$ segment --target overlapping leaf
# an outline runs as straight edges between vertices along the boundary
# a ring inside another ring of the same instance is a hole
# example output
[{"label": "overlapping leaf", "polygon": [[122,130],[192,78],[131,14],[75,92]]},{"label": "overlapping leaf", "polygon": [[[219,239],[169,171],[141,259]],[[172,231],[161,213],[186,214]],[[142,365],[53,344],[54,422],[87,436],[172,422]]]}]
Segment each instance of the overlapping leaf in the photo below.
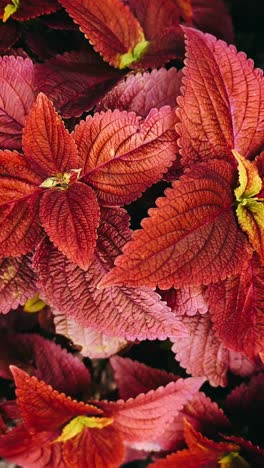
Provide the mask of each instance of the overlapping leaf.
[{"label": "overlapping leaf", "polygon": [[85,327],[91,327],[112,336],[117,336],[132,340],[137,339],[164,339],[168,336],[180,335],[185,334],[184,328],[176,317],[171,313],[169,308],[161,301],[159,296],[148,288],[113,288],[101,290],[97,287],[99,282],[112,266],[115,258],[120,252],[122,246],[130,236],[130,232],[128,228],[128,217],[122,209],[103,209],[101,223],[98,230],[98,239],[95,254],[87,271],[83,271],[77,266],[69,261],[52,246],[46,242],[41,243],[35,256],[35,266],[39,279],[39,288],[46,299],[55,309],[73,319]]},{"label": "overlapping leaf", "polygon": [[90,53],[86,52],[72,52],[57,56],[42,64],[36,64],[35,69],[35,77],[38,89],[49,97],[54,103],[56,108],[59,109],[64,118],[68,118],[74,116],[79,117],[84,111],[88,111],[95,105],[99,98],[105,94],[109,88],[115,84],[122,76],[121,72],[110,69],[97,55],[91,52]]},{"label": "overlapping leaf", "polygon": [[81,31],[86,35],[89,40],[94,46],[96,51],[100,53],[110,64],[120,68],[122,57],[128,53],[132,53],[138,44],[144,42],[144,33],[139,23],[130,11],[128,7],[120,0],[107,0],[103,3],[99,1],[87,0],[79,0],[75,1],[69,0],[60,0],[61,4],[80,27]]},{"label": "overlapping leaf", "polygon": [[204,295],[204,289],[200,286],[195,286],[193,287],[183,287],[177,290],[172,288],[171,290],[161,292],[162,297],[167,303],[170,308],[179,315],[185,315],[192,316],[198,314],[196,313],[204,314],[208,311],[208,307],[205,300]]},{"label": "overlapping leaf", "polygon": [[176,98],[179,96],[182,77],[182,72],[172,68],[168,70],[161,68],[161,69],[143,73],[138,72],[137,74],[129,76],[123,80],[101,100],[97,106],[98,111],[102,110],[115,109],[131,111],[145,118],[153,107],[159,109],[167,104],[172,108],[176,108]]},{"label": "overlapping leaf", "polygon": [[231,165],[223,161],[211,161],[205,164],[198,164],[173,184],[173,188],[165,190],[166,197],[157,200],[158,208],[149,210],[150,217],[142,222],[142,230],[134,233],[133,240],[124,247],[124,255],[117,259],[116,266],[105,278],[101,283],[102,286],[117,284],[124,284],[133,286],[144,285],[151,287],[158,285],[162,289],[192,285],[207,284],[236,273],[251,255],[251,249],[245,236],[238,228],[232,209],[233,200],[231,187],[233,183],[233,170]]},{"label": "overlapping leaf", "polygon": [[258,257],[255,254],[252,259],[244,265],[239,275],[229,278],[222,282],[211,285],[208,289],[207,294],[207,299],[214,326],[215,331],[217,335],[227,347],[243,353],[251,359],[255,359],[259,352],[263,352],[264,333],[263,329],[264,325],[264,300],[263,296],[264,278],[264,269]]},{"label": "overlapping leaf", "polygon": [[20,57],[5,56],[0,59],[0,148],[19,149],[21,145],[22,130],[25,122],[25,118],[29,111],[35,99],[34,72],[34,66],[30,59],[24,59]]},{"label": "overlapping leaf", "polygon": [[[2,17],[5,11],[4,19],[7,20],[12,14],[12,18],[17,20],[22,21],[34,18],[44,14],[47,14],[56,11],[59,7],[59,3],[55,0],[39,0],[36,2],[33,0],[20,0],[15,3],[11,0],[1,0],[0,5],[0,17]],[[9,8],[6,9],[7,5]],[[11,8],[13,4],[13,9]]]},{"label": "overlapping leaf", "polygon": [[90,376],[89,372],[81,361],[51,341],[34,334],[7,334],[1,338],[0,349],[0,373],[1,377],[8,379],[12,378],[9,368],[10,365],[16,365],[49,384],[56,390],[65,392],[69,395],[75,396],[81,393],[87,393],[90,382]]},{"label": "overlapping leaf", "polygon": [[85,269],[89,266],[93,252],[96,238],[96,231],[99,220],[99,209],[96,195],[88,183],[95,188],[99,201],[109,205],[121,205],[135,199],[149,186],[161,178],[176,157],[175,152],[176,145],[174,128],[175,118],[174,112],[168,107],[152,111],[145,121],[131,113],[117,111],[98,114],[79,125],[76,129],[73,136],[68,133],[61,119],[46,96],[40,92],[27,117],[23,134],[24,156],[6,151],[1,153],[1,166],[0,191],[2,195],[2,205],[0,215],[3,226],[0,237],[1,243],[0,256],[16,256],[32,251],[35,247],[41,234],[40,221],[53,242],[69,259]]},{"label": "overlapping leaf", "polygon": [[257,155],[263,144],[264,101],[263,97],[264,89],[264,82],[261,71],[253,68],[253,61],[247,59],[244,53],[236,51],[235,46],[229,46],[213,37],[195,30],[185,28],[187,57],[184,82],[184,95],[178,100],[180,109],[178,115],[181,122],[177,127],[180,137],[179,143],[184,164],[189,166],[195,162],[215,158],[232,160],[231,150],[234,149],[247,158]]},{"label": "overlapping leaf", "polygon": [[110,206],[127,204],[139,197],[144,190],[153,183],[158,181],[176,157],[177,151],[177,145],[174,132],[175,116],[170,107],[166,106],[159,111],[153,109],[144,121],[133,113],[122,112],[118,110],[97,114],[93,117],[89,117],[76,128],[73,135],[80,153],[80,163],[83,168],[84,180],[95,189],[100,202]]},{"label": "overlapping leaf", "polygon": [[81,347],[81,354],[92,359],[105,358],[109,357],[115,354],[126,346],[127,342],[125,339],[113,336],[108,336],[103,333],[88,327],[84,327],[79,323],[63,314],[55,313],[54,320],[56,331],[56,333],[63,335],[70,339],[74,344]]},{"label": "overlapping leaf", "polygon": [[6,258],[1,260],[0,265],[0,312],[5,313],[9,312],[12,309],[16,309],[20,304],[24,304],[28,298],[34,295],[36,291],[36,286],[35,284],[36,276],[32,270],[31,259],[27,256],[19,258]]},{"label": "overlapping leaf", "polygon": [[15,43],[19,38],[21,34],[21,29],[19,23],[11,20],[9,22],[5,24],[1,22],[0,25],[0,52],[1,54],[8,51]]}]

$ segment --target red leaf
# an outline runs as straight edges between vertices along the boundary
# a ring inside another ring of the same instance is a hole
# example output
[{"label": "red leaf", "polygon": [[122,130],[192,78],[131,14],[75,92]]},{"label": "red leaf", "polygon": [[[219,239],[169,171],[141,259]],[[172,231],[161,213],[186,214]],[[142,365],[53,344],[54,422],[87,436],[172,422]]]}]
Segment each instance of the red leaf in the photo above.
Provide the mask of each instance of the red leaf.
[{"label": "red leaf", "polygon": [[176,382],[171,382],[165,387],[160,387],[145,394],[139,394],[135,399],[130,399],[125,402],[121,400],[114,403],[107,403],[108,411],[112,411],[115,424],[118,429],[129,446],[136,448],[142,448],[135,445],[139,443],[155,442],[155,439],[165,430],[167,425],[171,423],[173,419],[177,414],[199,389],[203,382],[203,379],[195,378],[180,379]]},{"label": "red leaf", "polygon": [[103,333],[93,329],[93,328],[83,326],[79,323],[63,314],[53,311],[54,315],[54,321],[57,334],[63,335],[70,339],[74,344],[81,347],[81,351],[82,356],[89,357],[90,359],[107,358],[117,353],[127,345],[127,341],[123,338],[112,336],[108,336]]},{"label": "red leaf", "polygon": [[35,99],[34,78],[34,70],[33,63],[28,59],[24,59],[20,57],[5,56],[0,59],[0,104],[1,108],[0,123],[0,147],[14,149],[19,149],[21,146],[21,137],[26,115],[27,115]]},{"label": "red leaf", "polygon": [[157,208],[149,210],[150,218],[142,220],[142,230],[134,233],[133,240],[124,247],[124,255],[117,259],[116,266],[104,279],[99,285],[106,286],[114,284],[132,286],[145,285],[151,287],[158,286],[162,289],[167,289],[172,286],[177,287],[210,283],[238,272],[244,263],[251,256],[251,249],[244,234],[238,229],[236,220],[232,210],[233,201],[232,188],[233,168],[225,161],[211,161],[205,164],[200,164],[195,166],[177,181],[173,182],[173,188],[165,190],[166,197],[157,200]]},{"label": "red leaf", "polygon": [[144,118],[148,115],[152,108],[160,108],[167,105],[172,108],[176,108],[176,98],[179,96],[182,77],[182,72],[172,68],[168,70],[162,68],[159,70],[153,70],[152,72],[138,73],[134,75],[129,75],[123,80],[101,100],[97,106],[97,111],[112,109],[110,110],[118,109],[121,111],[125,110],[129,112],[134,112]]},{"label": "red leaf", "polygon": [[0,236],[0,257],[5,257],[25,255],[29,252],[32,252],[43,236],[43,232],[38,219],[38,195],[34,195],[27,200],[22,200],[0,208],[0,223],[1,227]]},{"label": "red leaf", "polygon": [[[34,18],[44,14],[47,14],[56,11],[59,7],[57,0],[37,0],[37,4],[35,0],[22,0],[19,2],[19,6],[14,14],[12,14],[12,18],[22,21]],[[0,17],[2,17],[5,6],[11,3],[10,0],[1,0],[0,11]]]},{"label": "red leaf", "polygon": [[182,367],[186,368],[187,372],[194,376],[206,376],[212,386],[226,386],[226,375],[228,368],[228,351],[217,337],[216,337],[212,327],[212,323],[208,312],[205,316],[198,315],[191,317],[182,317],[182,320],[188,329],[190,336],[185,338],[177,338],[174,342],[172,349],[176,354],[176,358]]},{"label": "red leaf", "polygon": [[21,29],[19,24],[15,21],[9,20],[8,23],[0,23],[0,52],[1,54],[5,52],[12,47],[19,38],[21,34]]},{"label": "red leaf", "polygon": [[141,25],[143,29],[145,37],[150,43],[142,58],[134,65],[138,68],[143,67],[145,68],[161,66],[173,58],[182,57],[184,53],[182,32],[179,27],[181,11],[177,1],[173,0],[167,0],[160,2],[160,0],[127,0],[131,10]]},{"label": "red leaf", "polygon": [[240,275],[226,279],[225,281],[210,286],[206,294],[216,333],[226,346],[243,353],[253,360],[263,348],[264,336],[264,310],[263,306],[264,298],[264,268],[260,263],[258,258],[255,254],[252,259],[243,266]]},{"label": "red leaf", "polygon": [[26,159],[38,174],[44,178],[54,176],[58,173],[62,173],[72,169],[78,169],[78,156],[77,149],[72,138],[64,126],[63,122],[59,116],[55,111],[53,106],[46,96],[40,93],[37,98],[26,120],[25,127],[23,133],[23,139],[22,143]]},{"label": "red leaf", "polygon": [[175,119],[175,113],[167,106],[158,111],[153,109],[144,122],[133,113],[121,112],[117,110],[99,114],[95,114],[94,118],[90,116],[76,128],[73,134],[78,148],[85,181],[94,187],[100,201],[105,205],[122,205],[127,204],[139,197],[143,191],[161,178],[173,161],[177,152],[177,146],[174,129]]},{"label": "red leaf", "polygon": [[180,135],[179,143],[182,149],[183,164],[191,166],[194,162],[214,158],[232,160],[231,149],[235,149],[242,155],[246,157],[255,156],[263,145],[264,117],[263,93],[264,83],[261,70],[254,70],[252,60],[248,60],[243,52],[237,53],[235,46],[229,46],[211,36],[192,29],[185,28],[187,56],[184,81],[185,87],[183,97],[179,98],[180,109],[178,115],[181,122],[177,128]]},{"label": "red leaf", "polygon": [[112,336],[117,336],[131,340],[140,339],[165,339],[168,335],[181,336],[186,333],[179,321],[170,311],[157,294],[147,288],[113,288],[102,290],[98,290],[98,284],[107,271],[112,267],[114,258],[120,253],[120,248],[130,236],[127,213],[120,209],[103,209],[101,223],[98,230],[98,239],[94,257],[86,273],[75,265],[71,263],[52,246],[44,242],[39,247],[34,260],[39,277],[39,286],[44,296],[54,308],[86,327],[90,327]]},{"label": "red leaf", "polygon": [[69,440],[64,444],[63,451],[65,462],[65,466],[69,467],[80,468],[94,467],[99,468],[115,468],[121,466],[124,461],[124,454],[125,452],[123,442],[118,431],[112,425],[101,429],[85,429],[80,435]]},{"label": "red leaf", "polygon": [[9,309],[16,309],[20,304],[24,304],[26,300],[34,295],[36,291],[36,287],[35,283],[36,277],[31,266],[31,259],[26,256],[19,258],[5,258],[0,261],[0,312],[5,314],[11,310]]},{"label": "red leaf", "polygon": [[108,67],[100,58],[97,54],[90,53],[86,52],[72,52],[57,56],[42,64],[36,64],[35,69],[38,90],[44,93],[54,102],[56,109],[59,109],[64,118],[74,117],[78,117],[84,112],[90,110],[105,93],[109,88],[115,84],[122,74]]},{"label": "red leaf", "polygon": [[90,376],[89,372],[81,361],[51,341],[34,334],[7,334],[1,338],[0,347],[0,367],[1,377],[8,379],[13,378],[9,368],[10,364],[18,366],[29,373],[44,381],[58,391],[63,391],[69,395],[74,396],[84,393],[86,394],[90,383]]},{"label": "red leaf", "polygon": [[49,190],[43,195],[40,206],[40,216],[41,222],[53,243],[61,251],[73,262],[80,266],[80,268],[87,269],[89,265],[94,251],[97,235],[97,228],[100,216],[99,208],[94,191],[86,185],[77,181],[66,190],[61,190],[57,189]]},{"label": "red leaf", "polygon": [[91,0],[61,0],[59,1],[76,23],[80,25],[80,29],[94,46],[95,50],[101,54],[105,60],[116,67],[119,67],[121,62],[121,56],[128,52],[132,52],[139,42],[144,41],[144,35],[140,25],[127,6],[120,0],[105,0],[104,2]]},{"label": "red leaf", "polygon": [[13,374],[16,386],[17,401],[23,421],[27,429],[32,433],[36,433],[47,430],[51,432],[56,431],[62,427],[67,422],[74,417],[80,415],[99,415],[103,412],[95,407],[72,399],[63,393],[60,393],[44,382],[39,380],[35,377],[31,377],[23,371],[11,365],[11,370]]},{"label": "red leaf", "polygon": [[0,456],[15,464],[29,468],[49,468],[53,466],[57,468],[66,468],[62,460],[61,446],[58,444],[52,444],[52,433],[48,432],[41,432],[36,436],[35,434],[31,435],[26,429],[22,423],[18,426],[13,428],[8,432],[0,437]]},{"label": "red leaf", "polygon": [[124,358],[117,356],[113,356],[110,361],[112,367],[114,371],[115,381],[116,381],[120,397],[125,400],[129,398],[133,398],[142,393],[146,393],[152,389],[156,390],[159,386],[164,386],[173,381],[177,381],[179,377],[171,373],[168,373],[163,370],[155,369],[128,358]]}]

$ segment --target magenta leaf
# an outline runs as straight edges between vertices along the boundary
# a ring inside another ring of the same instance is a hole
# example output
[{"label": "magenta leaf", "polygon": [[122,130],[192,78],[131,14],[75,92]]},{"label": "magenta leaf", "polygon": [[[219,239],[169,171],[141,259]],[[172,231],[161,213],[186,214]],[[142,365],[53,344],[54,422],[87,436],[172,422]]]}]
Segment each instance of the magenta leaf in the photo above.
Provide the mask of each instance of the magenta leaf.
[{"label": "magenta leaf", "polygon": [[121,247],[131,234],[128,228],[128,217],[122,209],[103,209],[101,223],[98,230],[98,239],[95,254],[86,273],[68,260],[46,241],[39,247],[34,259],[35,267],[39,278],[38,285],[44,297],[57,311],[64,314],[73,319],[85,327],[91,327],[112,336],[117,336],[130,340],[141,339],[164,339],[169,336],[186,334],[184,328],[176,317],[171,313],[169,308],[162,302],[157,294],[148,288],[114,288],[102,290],[98,289],[98,283],[112,266],[113,262]]},{"label": "magenta leaf", "polygon": [[31,59],[24,59],[20,57],[5,56],[0,58],[0,147],[10,149],[17,149],[21,148],[21,143],[22,131],[25,122],[25,118],[29,111],[35,99],[34,72],[34,67]]},{"label": "magenta leaf", "polygon": [[182,72],[173,67],[168,70],[162,68],[151,72],[139,73],[133,75],[129,75],[114,87],[99,103],[96,107],[98,111],[105,111],[109,109],[114,110],[114,109],[125,110],[129,112],[134,112],[142,117],[146,117],[153,107],[159,109],[167,104],[172,108],[176,108],[176,99],[180,94],[180,89],[182,77]]}]

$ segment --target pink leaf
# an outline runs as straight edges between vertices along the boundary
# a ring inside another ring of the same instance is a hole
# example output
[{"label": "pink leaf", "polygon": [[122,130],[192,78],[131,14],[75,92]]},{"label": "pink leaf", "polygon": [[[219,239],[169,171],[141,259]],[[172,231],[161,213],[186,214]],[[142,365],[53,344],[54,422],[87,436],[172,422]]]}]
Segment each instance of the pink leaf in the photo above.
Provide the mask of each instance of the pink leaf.
[{"label": "pink leaf", "polygon": [[217,335],[227,347],[243,353],[251,359],[255,359],[259,352],[263,351],[264,334],[263,330],[264,322],[264,310],[263,305],[264,297],[263,293],[264,289],[264,268],[261,264],[259,258],[255,255],[252,259],[243,266],[239,275],[229,278],[222,282],[210,285],[207,291],[207,299],[214,326],[215,331]]},{"label": "pink leaf", "polygon": [[159,296],[148,288],[114,288],[102,290],[98,290],[98,284],[105,274],[112,267],[114,259],[130,235],[127,215],[122,209],[103,209],[101,223],[98,230],[98,239],[94,257],[86,273],[77,266],[70,262],[53,247],[45,242],[39,247],[34,260],[36,270],[39,276],[39,286],[43,295],[55,309],[73,319],[85,327],[91,327],[108,335],[121,337],[130,340],[141,339],[164,339],[168,336],[185,334],[184,328],[176,317],[171,313],[169,308],[161,301]]},{"label": "pink leaf", "polygon": [[0,147],[12,149],[19,149],[21,146],[21,137],[26,115],[27,115],[35,99],[34,76],[34,70],[33,63],[28,59],[10,57],[5,56],[0,59]]},{"label": "pink leaf", "polygon": [[176,358],[179,362],[181,366],[185,368],[187,372],[194,376],[206,376],[212,386],[226,386],[226,376],[228,368],[228,351],[217,337],[216,337],[212,327],[212,323],[208,313],[203,316],[198,315],[191,317],[182,317],[182,321],[186,326],[191,336],[184,338],[177,338],[177,340],[172,340],[174,343],[172,349],[176,354]]},{"label": "pink leaf", "polygon": [[235,148],[239,153],[246,157],[256,156],[263,144],[264,116],[263,94],[264,84],[261,71],[253,68],[253,61],[247,59],[244,53],[238,53],[233,45],[229,46],[211,36],[192,29],[185,28],[187,55],[184,83],[184,95],[178,100],[180,109],[178,115],[181,122],[177,127],[180,137],[179,143],[181,147],[183,161],[184,165],[192,165],[194,162],[214,158],[232,160],[231,149]]},{"label": "pink leaf", "polygon": [[139,73],[133,75],[129,75],[114,88],[101,100],[97,106],[97,111],[105,111],[109,109],[113,110],[118,109],[121,111],[125,110],[129,112],[133,112],[145,118],[153,108],[159,109],[167,104],[172,108],[176,108],[176,98],[179,96],[182,76],[182,72],[172,68],[168,70],[162,68],[151,72]]},{"label": "pink leaf", "polygon": [[38,90],[44,93],[54,102],[56,109],[59,109],[64,118],[74,117],[78,117],[84,112],[90,110],[111,86],[115,84],[122,74],[108,67],[100,58],[97,54],[90,53],[86,52],[72,52],[57,56],[47,61],[43,64],[36,64],[35,69]]},{"label": "pink leaf", "polygon": [[44,178],[54,176],[58,173],[62,173],[72,169],[78,169],[78,156],[77,149],[73,140],[64,126],[63,122],[59,116],[55,111],[53,106],[46,96],[40,93],[37,98],[26,120],[25,127],[23,133],[23,140],[22,144],[26,159],[38,174]]},{"label": "pink leaf", "polygon": [[97,235],[97,228],[99,221],[100,214],[95,192],[89,187],[81,182],[76,182],[67,189],[62,191],[57,189],[49,190],[43,195],[40,206],[40,216],[41,222],[53,243],[61,251],[72,261],[84,269],[88,268],[94,251]]},{"label": "pink leaf", "polygon": [[27,256],[17,258],[6,258],[1,260],[0,265],[0,312],[5,313],[9,312],[10,309],[16,309],[20,304],[24,304],[26,300],[35,294],[36,290],[35,282],[36,278],[31,266],[31,259]]},{"label": "pink leaf", "polygon": [[82,355],[91,359],[107,358],[123,349],[127,345],[127,341],[122,338],[112,336],[108,336],[103,333],[93,329],[93,328],[83,326],[79,323],[63,314],[52,311],[55,313],[54,321],[56,329],[56,333],[63,335],[70,339],[74,344],[81,347],[80,351]]},{"label": "pink leaf", "polygon": [[117,356],[113,356],[110,361],[112,366],[120,397],[125,400],[129,398],[134,398],[141,393],[146,393],[151,390],[156,390],[159,386],[164,386],[173,381],[176,381],[180,378],[171,373],[168,373],[163,370],[155,369],[128,358],[124,358]]},{"label": "pink leaf", "polygon": [[157,200],[157,208],[149,210],[150,217],[143,220],[141,224],[143,229],[135,232],[130,243],[125,246],[123,256],[117,259],[115,268],[105,277],[99,286],[121,285],[154,287],[158,285],[160,289],[167,289],[173,286],[177,288],[184,286],[207,284],[224,278],[239,271],[244,263],[253,253],[245,235],[239,230],[233,211],[233,196],[231,187],[233,183],[233,169],[227,162],[214,160],[206,163],[198,164],[190,170],[179,180],[173,183],[173,188],[165,191],[165,197]]},{"label": "pink leaf", "polygon": [[154,442],[156,438],[165,430],[167,425],[171,423],[173,419],[177,414],[199,389],[203,382],[203,379],[197,378],[180,379],[176,382],[170,382],[167,386],[152,390],[146,394],[139,394],[136,398],[127,400],[126,402],[120,401],[116,403],[108,403],[108,410],[112,410],[116,426],[119,430],[126,442],[132,447],[141,442]]},{"label": "pink leaf", "polygon": [[112,206],[127,204],[139,197],[143,191],[161,178],[173,161],[177,153],[177,146],[174,127],[175,121],[175,113],[167,106],[158,111],[153,109],[144,121],[133,113],[121,112],[117,110],[90,116],[76,128],[73,134],[78,148],[85,181],[94,187],[99,199],[103,204]]}]

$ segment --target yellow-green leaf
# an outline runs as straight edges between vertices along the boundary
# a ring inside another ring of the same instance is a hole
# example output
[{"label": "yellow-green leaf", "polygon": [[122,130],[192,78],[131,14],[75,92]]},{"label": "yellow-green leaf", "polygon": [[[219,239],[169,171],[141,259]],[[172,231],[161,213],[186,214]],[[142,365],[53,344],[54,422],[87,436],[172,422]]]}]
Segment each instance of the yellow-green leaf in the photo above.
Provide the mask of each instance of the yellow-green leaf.
[{"label": "yellow-green leaf", "polygon": [[4,12],[3,16],[2,21],[5,22],[17,11],[20,5],[20,0],[11,0],[11,3],[5,6],[7,7],[4,8]]},{"label": "yellow-green leaf", "polygon": [[136,45],[133,49],[132,51],[127,52],[127,53],[120,56],[120,63],[119,68],[122,69],[126,68],[134,62],[140,59],[145,52],[149,44],[149,42],[144,39]]},{"label": "yellow-green leaf", "polygon": [[256,195],[261,191],[262,185],[262,181],[258,173],[258,170],[256,164],[246,159],[237,152],[238,151],[233,150],[232,152],[238,163],[239,182],[239,186],[235,190],[235,195],[237,200],[240,201],[252,197]]},{"label": "yellow-green leaf", "polygon": [[230,453],[226,455],[218,462],[220,466],[220,468],[250,468],[250,465],[240,456],[238,452],[230,452]]},{"label": "yellow-green leaf", "polygon": [[253,247],[259,255],[263,262],[264,258],[264,203],[255,199],[248,199],[246,204],[240,203],[239,204],[236,210],[237,215],[239,223],[243,231],[247,233],[250,242]]},{"label": "yellow-green leaf", "polygon": [[109,418],[97,417],[77,416],[70,421],[63,429],[61,435],[53,442],[64,442],[75,437],[80,433],[86,428],[91,428],[101,429],[113,423],[113,419]]},{"label": "yellow-green leaf", "polygon": [[30,313],[35,313],[41,311],[46,305],[46,303],[39,298],[39,294],[37,293],[31,298],[27,300],[23,308],[24,311]]}]

